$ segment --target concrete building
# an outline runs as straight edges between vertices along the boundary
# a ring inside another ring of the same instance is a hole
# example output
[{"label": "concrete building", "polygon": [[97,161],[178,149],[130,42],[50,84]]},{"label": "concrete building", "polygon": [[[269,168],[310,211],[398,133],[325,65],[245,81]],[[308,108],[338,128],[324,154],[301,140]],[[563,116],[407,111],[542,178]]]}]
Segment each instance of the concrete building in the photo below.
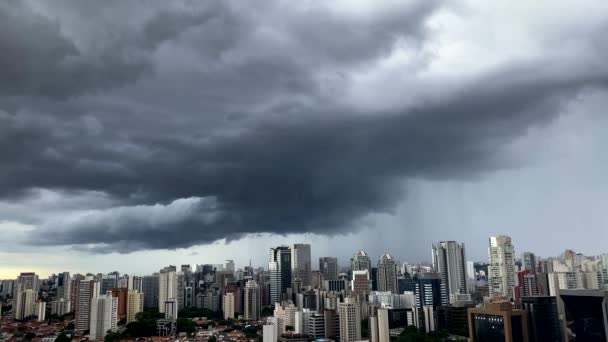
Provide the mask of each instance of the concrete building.
[{"label": "concrete building", "polygon": [[571,272],[557,272],[549,273],[548,277],[549,295],[553,296],[557,296],[560,290],[584,289],[584,284],[583,280],[582,273],[577,271],[573,271]]},{"label": "concrete building", "polygon": [[301,281],[302,286],[311,286],[311,248],[310,244],[293,244],[291,247],[291,261],[292,279]]},{"label": "concrete building", "polygon": [[368,294],[370,290],[370,275],[368,270],[360,270],[354,271],[352,273],[351,291],[352,289],[353,293],[359,296],[364,296]]},{"label": "concrete building", "polygon": [[143,312],[144,294],[134,290],[129,290],[127,296],[127,303],[126,322],[129,323],[135,321],[137,313]]},{"label": "concrete building", "polygon": [[522,261],[522,271],[524,270],[528,270],[532,272],[536,272],[536,258],[534,253],[530,252],[523,252],[521,257]]},{"label": "concrete building", "polygon": [[160,270],[158,278],[159,279],[159,283],[158,287],[159,291],[158,300],[158,304],[159,312],[164,313],[165,307],[165,303],[172,300],[178,301],[178,276],[175,266],[169,266]]},{"label": "concrete building", "polygon": [[442,241],[432,245],[432,261],[434,270],[441,275],[442,282],[444,283],[448,294],[463,293],[467,293],[467,280],[465,264],[466,260],[464,243],[459,243],[455,241]]},{"label": "concrete building", "polygon": [[269,270],[270,274],[270,300],[271,304],[282,302],[283,297],[292,286],[292,265],[291,258],[292,254],[289,247],[283,246],[279,246],[270,250]]},{"label": "concrete building", "polygon": [[235,317],[235,295],[233,292],[229,292],[223,295],[222,307],[224,318],[225,319],[234,319]]},{"label": "concrete building", "polygon": [[178,315],[179,307],[176,299],[168,299],[164,304],[164,308],[165,320],[176,320],[178,319]]},{"label": "concrete building", "polygon": [[479,308],[468,308],[469,342],[487,342],[485,341],[499,342],[503,341],[508,342],[529,342],[527,312],[522,310],[513,310],[510,303],[507,302],[503,303],[497,303],[487,304],[483,307]]},{"label": "concrete building", "polygon": [[267,324],[263,324],[263,342],[277,342],[278,340],[279,335],[278,324],[276,317],[270,317],[268,320]]},{"label": "concrete building", "polygon": [[283,304],[276,303],[275,305],[274,316],[276,319],[279,334],[282,334],[286,332],[288,327],[295,328],[295,314],[297,310],[296,306],[293,303]]},{"label": "concrete building", "polygon": [[23,290],[27,290],[29,289],[33,290],[36,294],[39,292],[40,288],[40,283],[38,275],[35,274],[37,273],[31,272],[22,272],[18,277],[16,283],[17,289],[19,285],[21,285]]},{"label": "concrete building", "polygon": [[353,342],[361,340],[361,316],[359,303],[352,299],[347,297],[344,302],[338,304],[339,322],[339,326],[340,342]]},{"label": "concrete building", "polygon": [[259,286],[255,280],[248,280],[245,287],[244,300],[244,318],[247,320],[256,320],[260,319],[261,311],[261,295]]},{"label": "concrete building", "polygon": [[59,316],[62,316],[70,312],[70,302],[66,301],[62,298],[58,300],[56,300],[51,302],[51,314]]},{"label": "concrete building", "polygon": [[367,270],[371,273],[372,266],[370,257],[369,256],[365,251],[361,250],[360,250],[355,253],[351,259],[351,271],[356,271]]},{"label": "concrete building", "polygon": [[513,291],[515,286],[515,273],[514,248],[510,237],[506,236],[493,236],[489,238],[489,258],[490,262],[488,268],[489,275],[488,281],[490,297],[503,297],[510,299],[514,297]]},{"label": "concrete building", "polygon": [[338,259],[335,257],[319,257],[319,271],[321,274],[323,280],[338,280]]},{"label": "concrete building", "polygon": [[35,304],[37,297],[37,292],[33,289],[30,288],[24,289],[26,285],[22,283],[19,283],[16,296],[14,303],[15,309],[14,307],[15,317],[16,320],[22,320],[29,317],[33,316],[35,313]]},{"label": "concrete building", "polygon": [[119,321],[127,318],[127,314],[128,294],[129,290],[125,287],[126,288],[114,288],[109,290],[113,297],[117,298],[118,307],[117,310],[118,319]]},{"label": "concrete building", "polygon": [[118,317],[117,313],[118,309],[118,297],[113,297],[111,292],[108,292],[104,295],[102,295],[92,298],[91,302],[90,321],[90,340],[98,341],[102,341],[108,331],[116,331],[117,327]]},{"label": "concrete building", "polygon": [[397,279],[398,273],[398,267],[396,262],[390,254],[384,254],[379,259],[377,268],[378,270],[378,291],[389,291],[394,293],[398,293],[398,283]]},{"label": "concrete building", "polygon": [[90,329],[90,323],[91,303],[93,298],[97,298],[100,294],[100,283],[96,281],[91,277],[86,277],[85,279],[77,280],[75,288],[74,304],[75,308],[75,329],[80,332]]}]

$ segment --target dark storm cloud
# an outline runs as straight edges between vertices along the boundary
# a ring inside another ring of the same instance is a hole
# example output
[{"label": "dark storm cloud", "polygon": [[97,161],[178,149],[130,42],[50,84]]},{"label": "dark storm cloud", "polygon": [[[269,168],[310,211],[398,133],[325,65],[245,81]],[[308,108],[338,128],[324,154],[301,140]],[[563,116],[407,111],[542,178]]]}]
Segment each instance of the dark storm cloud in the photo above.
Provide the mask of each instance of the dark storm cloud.
[{"label": "dark storm cloud", "polygon": [[[532,126],[546,123],[560,114],[562,107],[583,90],[604,85],[607,71],[548,59],[504,66],[463,83],[460,89],[440,98],[417,98],[413,104],[387,109],[359,109],[332,98],[344,95],[342,89],[326,94],[322,86],[328,71],[340,73],[347,67],[358,68],[390,53],[398,40],[416,41],[415,46],[425,41],[425,20],[437,4],[423,0],[361,20],[356,16],[340,15],[322,6],[310,11],[280,11],[274,6],[247,9],[237,2],[192,14],[182,10],[158,11],[142,19],[142,29],[128,38],[140,51],[157,50],[144,60],[162,70],[157,76],[141,77],[139,84],[102,94],[70,100],[70,120],[59,120],[67,102],[41,106],[33,102],[11,105],[12,110],[0,111],[0,195],[7,200],[23,200],[34,188],[58,191],[100,191],[120,204],[101,208],[92,203],[90,210],[38,222],[27,242],[45,245],[74,245],[96,252],[189,247],[225,238],[234,240],[247,234],[267,232],[281,234],[304,232],[335,234],[356,229],[365,215],[391,211],[405,194],[404,181],[411,178],[471,179],[486,171],[513,166],[498,155],[503,146]],[[42,94],[37,87],[12,87],[14,94],[34,97]],[[65,71],[52,68],[66,57],[61,53],[45,67],[63,77]],[[72,46],[56,29],[54,46]],[[37,55],[43,48],[27,45],[19,50]],[[347,88],[351,79],[339,76],[338,87]],[[67,87],[63,95],[82,93],[80,89]],[[20,80],[36,76],[21,70]],[[102,64],[91,68],[99,71],[109,65]],[[124,86],[125,82],[113,82],[112,87]],[[225,27],[227,40],[221,39]]]}]

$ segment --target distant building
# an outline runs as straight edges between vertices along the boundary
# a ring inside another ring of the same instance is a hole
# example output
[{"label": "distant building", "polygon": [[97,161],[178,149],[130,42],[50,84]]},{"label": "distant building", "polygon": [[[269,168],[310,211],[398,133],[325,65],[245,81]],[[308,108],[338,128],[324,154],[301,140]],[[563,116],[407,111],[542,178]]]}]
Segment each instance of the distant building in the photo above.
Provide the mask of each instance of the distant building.
[{"label": "distant building", "polygon": [[436,330],[436,310],[438,306],[444,305],[448,305],[448,297],[447,292],[439,274],[435,273],[425,273],[417,275],[416,281],[416,289],[415,293],[416,307],[416,326],[428,332]]},{"label": "distant building", "polygon": [[352,278],[352,289],[353,293],[360,296],[364,296],[368,294],[370,290],[370,275],[368,270],[360,270],[358,271],[353,271]]},{"label": "distant building", "polygon": [[159,274],[152,274],[154,275],[144,276],[142,280],[142,292],[144,295],[144,308],[152,308],[154,307],[158,308],[160,303],[159,298]]},{"label": "distant building", "polygon": [[362,250],[360,250],[355,253],[351,259],[351,271],[357,271],[368,270],[370,273],[372,268],[371,260],[367,253]]},{"label": "distant building", "polygon": [[270,274],[270,300],[271,304],[280,303],[285,293],[292,287],[291,252],[289,247],[283,246],[279,246],[270,250],[269,270]]},{"label": "distant building", "polygon": [[528,334],[527,317],[527,312],[522,310],[513,310],[511,304],[507,302],[501,303],[486,304],[486,306],[481,308],[468,308],[468,314],[469,336],[469,342],[487,342],[485,341],[499,342],[503,341],[508,342],[529,342]]},{"label": "distant building", "polygon": [[449,305],[437,307],[437,329],[445,331],[452,335],[467,337],[469,337],[469,332],[467,312],[468,308],[476,306],[471,302],[469,303],[451,304]]},{"label": "distant building", "polygon": [[75,329],[82,332],[90,328],[90,321],[91,305],[92,299],[98,297],[100,293],[100,283],[96,281],[91,277],[88,277],[82,280],[77,280],[75,290],[75,298],[74,302],[75,310]]},{"label": "distant building", "polygon": [[302,286],[311,286],[311,248],[310,244],[293,244],[291,247],[291,265],[292,279],[296,279],[301,281]]},{"label": "distant building", "polygon": [[261,295],[259,286],[255,280],[249,280],[246,284],[245,288],[244,299],[244,318],[247,320],[257,320],[260,318],[261,308]]},{"label": "distant building", "polygon": [[126,322],[129,323],[135,321],[137,313],[143,312],[144,294],[139,292],[135,290],[129,290],[127,296],[127,303]]},{"label": "distant building", "polygon": [[536,258],[534,253],[530,252],[523,252],[522,255],[522,270],[528,270],[532,272],[536,272]]},{"label": "distant building", "polygon": [[324,280],[338,280],[338,261],[336,257],[320,257],[319,260],[319,270]]},{"label": "distant building", "polygon": [[16,320],[22,320],[29,317],[33,316],[35,313],[35,304],[37,297],[37,292],[31,288],[25,289],[23,283],[19,283],[16,296],[14,303],[15,309],[14,307],[15,317]]},{"label": "distant building", "polygon": [[223,295],[222,307],[224,316],[224,319],[234,319],[235,317],[235,296],[233,292],[229,292]]},{"label": "distant building", "polygon": [[177,320],[178,316],[178,310],[179,312],[178,304],[176,299],[170,299],[164,302],[164,309],[163,311],[165,315],[165,319],[168,320]]},{"label": "distant building", "polygon": [[467,293],[467,279],[465,267],[465,248],[464,243],[459,243],[455,241],[442,241],[432,245],[432,260],[434,270],[441,275],[442,282],[444,283],[448,294],[463,293]]},{"label": "distant building", "polygon": [[378,291],[390,291],[394,293],[398,292],[397,276],[398,272],[397,265],[395,261],[390,254],[385,254],[380,257],[378,264]]},{"label": "distant building", "polygon": [[158,280],[159,278],[159,283],[158,287],[159,291],[158,300],[158,306],[160,314],[165,312],[165,303],[173,300],[178,301],[178,296],[179,292],[178,287],[178,276],[175,266],[169,266],[160,270]]},{"label": "distant building", "polygon": [[127,318],[128,288],[114,288],[109,291],[110,293],[111,291],[112,296],[117,298],[118,307],[117,311],[118,319],[119,321]]},{"label": "distant building", "polygon": [[513,292],[515,284],[515,273],[514,248],[510,237],[506,236],[494,236],[489,238],[489,255],[490,263],[488,267],[489,277],[489,291],[490,297],[504,297],[508,299],[513,298]]}]

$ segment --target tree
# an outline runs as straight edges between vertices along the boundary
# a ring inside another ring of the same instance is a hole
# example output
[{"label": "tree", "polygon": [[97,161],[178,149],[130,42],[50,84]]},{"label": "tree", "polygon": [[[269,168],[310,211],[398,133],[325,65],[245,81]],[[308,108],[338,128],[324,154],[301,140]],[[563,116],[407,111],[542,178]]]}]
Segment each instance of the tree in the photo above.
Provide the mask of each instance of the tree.
[{"label": "tree", "polygon": [[194,322],[190,319],[186,318],[178,318],[176,324],[178,334],[180,332],[185,332],[189,335],[195,332],[195,326]]},{"label": "tree", "polygon": [[210,336],[207,341],[210,342],[216,342],[216,337],[214,336]]},{"label": "tree", "polygon": [[117,342],[121,340],[122,336],[120,333],[116,332],[108,331],[104,338],[104,342]]},{"label": "tree", "polygon": [[66,333],[65,332],[61,332],[55,340],[55,342],[70,342],[71,340],[72,339],[68,338]]}]

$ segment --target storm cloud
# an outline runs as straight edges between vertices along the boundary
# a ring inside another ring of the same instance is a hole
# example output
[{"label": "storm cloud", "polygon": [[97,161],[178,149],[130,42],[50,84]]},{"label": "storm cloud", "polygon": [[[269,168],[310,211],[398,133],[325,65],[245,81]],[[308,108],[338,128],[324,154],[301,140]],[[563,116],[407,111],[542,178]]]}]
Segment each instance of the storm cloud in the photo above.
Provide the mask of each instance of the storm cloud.
[{"label": "storm cloud", "polygon": [[[457,76],[432,70],[442,57],[433,50],[438,41],[435,22],[447,11],[466,12],[466,6],[446,1],[388,1],[373,5],[364,1],[351,7],[339,2],[312,2],[305,4],[278,1],[254,2],[226,1],[171,6],[158,1],[139,13],[135,2],[83,2],[76,6],[60,2],[52,8],[36,2],[0,6],[0,90],[0,195],[3,202],[32,202],[43,190],[59,194],[59,202],[88,193],[103,194],[92,198],[85,207],[61,208],[63,215],[6,213],[7,219],[33,225],[24,242],[37,245],[72,245],[95,252],[182,248],[261,233],[310,233],[334,235],[359,229],[367,215],[392,212],[406,195],[408,179],[474,180],[493,171],[521,166],[503,153],[505,146],[532,129],[550,124],[582,94],[604,90],[608,76],[605,28],[600,19],[577,31],[570,31],[576,54],[557,40],[569,31],[538,34],[538,52]],[[485,56],[468,56],[483,65]],[[125,13],[136,13],[129,23],[124,21]]]}]

